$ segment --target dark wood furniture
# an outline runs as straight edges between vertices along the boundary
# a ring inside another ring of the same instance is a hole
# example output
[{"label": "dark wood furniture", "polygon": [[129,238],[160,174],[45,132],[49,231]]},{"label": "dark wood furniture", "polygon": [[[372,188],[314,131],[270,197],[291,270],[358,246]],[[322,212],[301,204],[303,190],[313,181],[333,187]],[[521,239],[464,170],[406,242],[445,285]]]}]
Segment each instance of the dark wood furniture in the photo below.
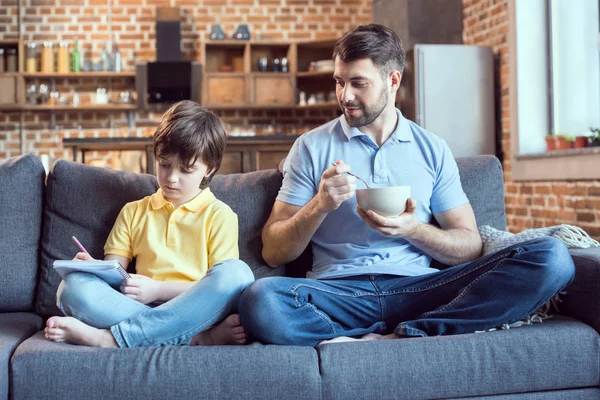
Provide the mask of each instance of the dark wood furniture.
[{"label": "dark wood furniture", "polygon": [[[276,169],[279,163],[287,154],[297,137],[293,135],[274,135],[270,136],[238,137],[229,137],[219,174],[241,173],[267,169]],[[153,146],[151,137],[123,137],[119,138],[63,138],[63,146],[72,148],[73,156],[73,161],[77,161],[79,152],[81,155],[80,161],[85,164],[85,153],[91,151],[129,151],[133,150],[144,151],[146,155],[147,174],[155,174],[155,168]]]}]

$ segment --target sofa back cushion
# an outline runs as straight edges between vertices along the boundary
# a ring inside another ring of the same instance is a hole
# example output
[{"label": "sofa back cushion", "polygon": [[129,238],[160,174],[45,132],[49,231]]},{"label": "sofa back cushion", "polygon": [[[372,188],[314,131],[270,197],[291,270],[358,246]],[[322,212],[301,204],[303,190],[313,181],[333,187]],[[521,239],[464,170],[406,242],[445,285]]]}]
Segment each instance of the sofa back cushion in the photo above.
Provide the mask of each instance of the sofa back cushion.
[{"label": "sofa back cushion", "polygon": [[44,317],[61,314],[56,305],[56,290],[61,279],[51,266],[55,259],[71,259],[79,250],[70,237],[75,235],[94,258],[102,259],[104,243],[122,207],[128,202],[136,200],[153,193],[157,190],[156,178],[151,175],[141,175],[88,166],[59,159],[54,165],[48,176],[44,214],[44,223],[41,244],[40,278],[36,311]]},{"label": "sofa back cushion", "polygon": [[499,230],[506,230],[506,220],[504,194],[504,184],[502,167],[500,161],[495,156],[487,155],[482,156],[466,157],[456,159],[463,189],[473,208],[478,226],[487,225],[491,226]]},{"label": "sofa back cushion", "polygon": [[0,214],[0,278],[0,312],[32,311],[34,304],[39,256],[39,244],[41,228],[45,172],[42,164],[38,158],[30,154],[9,159],[0,164],[0,203],[2,207]]}]

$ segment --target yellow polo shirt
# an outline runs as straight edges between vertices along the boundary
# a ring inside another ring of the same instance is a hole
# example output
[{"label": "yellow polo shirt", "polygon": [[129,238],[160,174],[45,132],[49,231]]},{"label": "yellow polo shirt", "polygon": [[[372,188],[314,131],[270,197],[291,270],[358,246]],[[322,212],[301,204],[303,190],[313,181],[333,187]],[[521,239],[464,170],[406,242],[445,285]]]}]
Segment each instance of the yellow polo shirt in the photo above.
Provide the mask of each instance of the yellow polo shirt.
[{"label": "yellow polo shirt", "polygon": [[207,187],[193,199],[177,208],[164,199],[162,188],[152,195],[125,205],[117,218],[104,247],[105,255],[112,254],[125,257],[129,259],[136,258],[136,272],[159,281],[187,282],[200,280],[213,265],[226,259],[239,259],[238,238],[238,224],[237,215],[226,204],[218,200]]}]

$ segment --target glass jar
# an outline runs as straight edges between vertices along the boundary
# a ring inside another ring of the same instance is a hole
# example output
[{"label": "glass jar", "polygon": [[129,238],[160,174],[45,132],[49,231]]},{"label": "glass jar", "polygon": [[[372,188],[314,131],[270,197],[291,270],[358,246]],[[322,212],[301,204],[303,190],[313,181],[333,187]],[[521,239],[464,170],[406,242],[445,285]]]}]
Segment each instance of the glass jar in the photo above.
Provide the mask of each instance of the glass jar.
[{"label": "glass jar", "polygon": [[69,73],[69,55],[68,42],[62,41],[59,45],[57,59],[57,73]]},{"label": "glass jar", "polygon": [[53,42],[49,41],[45,41],[43,45],[41,57],[41,72],[46,73],[50,73],[54,72],[54,59],[53,46]]},{"label": "glass jar", "polygon": [[32,42],[31,42],[27,44],[26,55],[26,62],[25,71],[28,73],[33,73],[37,72],[37,62],[36,43]]},{"label": "glass jar", "polygon": [[18,65],[17,62],[17,49],[13,48],[11,48],[6,50],[6,72],[17,72]]}]

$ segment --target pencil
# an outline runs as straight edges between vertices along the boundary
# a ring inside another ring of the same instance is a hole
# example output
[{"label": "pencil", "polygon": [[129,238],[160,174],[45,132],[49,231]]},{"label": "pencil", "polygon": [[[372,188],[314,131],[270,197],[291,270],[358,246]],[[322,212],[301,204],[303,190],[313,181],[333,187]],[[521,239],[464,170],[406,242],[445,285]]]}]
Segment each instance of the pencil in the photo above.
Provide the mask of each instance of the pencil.
[{"label": "pencil", "polygon": [[82,251],[89,255],[89,253],[88,252],[78,240],[75,236],[72,236],[72,239],[75,243],[80,249]]}]

